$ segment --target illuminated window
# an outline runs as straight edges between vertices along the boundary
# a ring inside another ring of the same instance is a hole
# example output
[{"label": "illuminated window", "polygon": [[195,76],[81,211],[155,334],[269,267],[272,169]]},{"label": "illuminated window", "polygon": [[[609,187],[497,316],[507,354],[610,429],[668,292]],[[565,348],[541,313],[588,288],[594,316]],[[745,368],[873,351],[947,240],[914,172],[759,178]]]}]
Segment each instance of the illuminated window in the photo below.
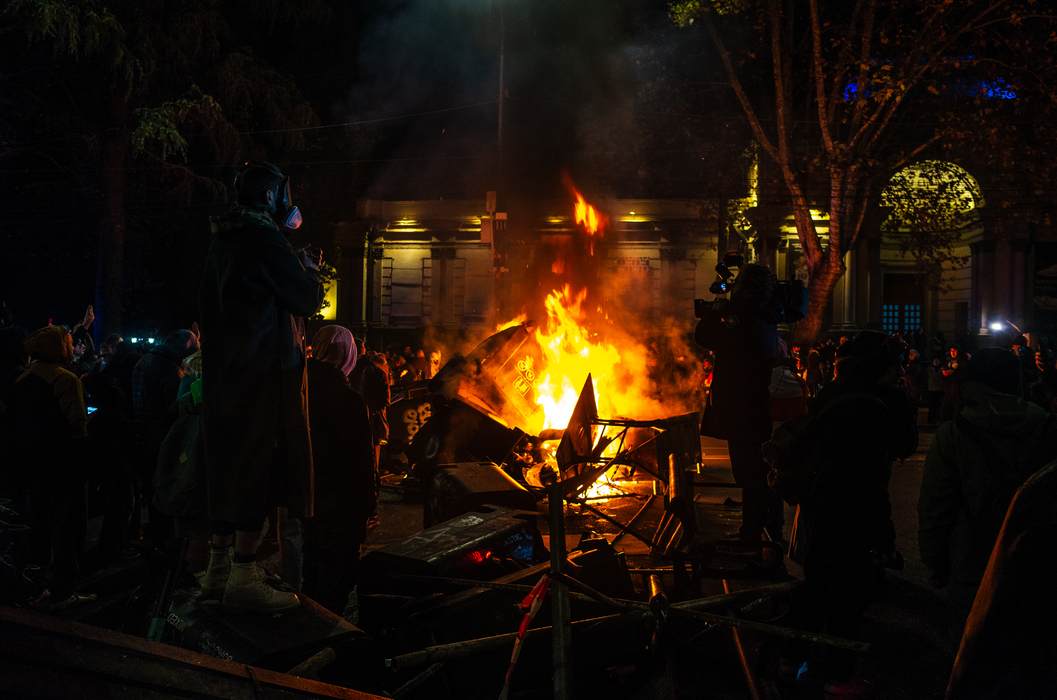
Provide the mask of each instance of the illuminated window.
[{"label": "illuminated window", "polygon": [[881,325],[885,333],[894,333],[898,331],[912,332],[923,326],[921,304],[883,304],[882,308]]}]

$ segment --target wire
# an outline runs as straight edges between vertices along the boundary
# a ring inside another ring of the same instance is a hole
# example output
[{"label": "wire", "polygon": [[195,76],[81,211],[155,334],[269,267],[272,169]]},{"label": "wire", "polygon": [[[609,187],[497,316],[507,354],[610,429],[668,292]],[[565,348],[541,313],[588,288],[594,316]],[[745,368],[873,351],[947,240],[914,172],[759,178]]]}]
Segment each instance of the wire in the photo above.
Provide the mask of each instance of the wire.
[{"label": "wire", "polygon": [[286,133],[312,131],[336,128],[342,128],[404,119],[476,108],[483,106],[495,104],[497,100],[489,100],[480,102],[414,113],[409,113],[369,119],[334,123],[303,127],[294,127],[290,128],[240,131],[239,133],[245,135]]}]

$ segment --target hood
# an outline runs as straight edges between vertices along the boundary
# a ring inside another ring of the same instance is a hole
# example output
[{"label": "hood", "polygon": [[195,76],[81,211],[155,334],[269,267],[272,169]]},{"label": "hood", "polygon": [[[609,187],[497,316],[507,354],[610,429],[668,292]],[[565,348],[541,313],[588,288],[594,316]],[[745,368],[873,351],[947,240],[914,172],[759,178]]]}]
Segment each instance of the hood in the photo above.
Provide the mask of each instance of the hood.
[{"label": "hood", "polygon": [[1022,399],[1018,396],[1002,393],[978,382],[968,381],[963,383],[961,391],[962,405],[960,416],[972,425],[997,437],[1015,438],[1032,434],[1047,420],[1049,414],[1039,407]]},{"label": "hood", "polygon": [[211,229],[214,234],[222,237],[233,232],[239,232],[249,228],[263,228],[278,231],[279,227],[265,210],[261,209],[237,206],[225,214],[211,218]]},{"label": "hood", "polygon": [[317,359],[333,366],[342,371],[347,377],[356,364],[358,351],[356,342],[350,330],[340,325],[328,325],[320,328],[312,338],[313,356]]},{"label": "hood", "polygon": [[72,338],[67,330],[61,326],[52,325],[40,329],[32,333],[24,342],[24,348],[33,360],[59,364],[63,364],[69,361],[72,355]]}]

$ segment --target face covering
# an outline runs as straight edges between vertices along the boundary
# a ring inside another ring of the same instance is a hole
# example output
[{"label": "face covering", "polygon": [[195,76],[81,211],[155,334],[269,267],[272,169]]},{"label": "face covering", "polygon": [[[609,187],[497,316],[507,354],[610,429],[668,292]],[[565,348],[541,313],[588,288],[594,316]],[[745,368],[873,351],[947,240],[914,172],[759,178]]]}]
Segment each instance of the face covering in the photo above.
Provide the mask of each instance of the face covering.
[{"label": "face covering", "polygon": [[284,228],[291,231],[299,229],[303,222],[303,217],[298,206],[292,204],[291,200],[290,185],[288,176],[279,184],[277,193],[274,217],[279,225]]}]

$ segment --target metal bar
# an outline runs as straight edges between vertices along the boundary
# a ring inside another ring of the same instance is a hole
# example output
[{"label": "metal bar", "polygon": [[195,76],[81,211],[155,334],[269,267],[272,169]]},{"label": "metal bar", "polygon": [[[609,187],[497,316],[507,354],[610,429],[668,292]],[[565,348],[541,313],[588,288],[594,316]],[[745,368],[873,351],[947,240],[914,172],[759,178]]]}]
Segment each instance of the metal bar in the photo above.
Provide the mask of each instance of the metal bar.
[{"label": "metal bar", "polygon": [[555,484],[549,487],[549,510],[550,574],[552,578],[550,592],[551,599],[552,647],[553,697],[557,700],[567,700],[572,697],[570,607],[567,587],[563,578],[563,565],[566,559],[565,541],[564,499],[561,484]]},{"label": "metal bar", "polygon": [[441,662],[435,662],[399,687],[393,692],[392,697],[396,700],[403,698],[422,685],[434,676],[442,669],[444,664]]},{"label": "metal bar", "polygon": [[656,494],[651,494],[642,506],[628,521],[625,527],[622,527],[620,532],[614,538],[611,544],[614,546],[628,533],[628,528],[633,527],[652,505],[656,498]]},{"label": "metal bar", "polygon": [[635,537],[647,545],[651,545],[650,540],[629,525],[626,525],[606,514],[588,503],[581,503],[582,507],[587,509],[597,516],[619,528],[621,532],[625,532]]},{"label": "metal bar", "polygon": [[[746,651],[738,628],[732,628],[731,632],[739,660],[746,682],[750,700],[760,700],[761,696],[759,690],[756,679],[751,669]],[[727,579],[722,579],[722,584],[724,592],[730,594],[730,587]],[[728,609],[728,611],[732,616],[736,616],[735,611]]]},{"label": "metal bar", "polygon": [[[720,625],[792,639],[827,645],[859,652],[867,652],[871,646],[867,643],[765,623],[756,622],[702,611],[686,607],[671,606],[670,610],[673,615],[696,620],[712,625]],[[614,599],[567,575],[562,573],[563,581],[602,604],[627,612],[633,609],[649,609],[648,603],[623,599]]]},{"label": "metal bar", "polygon": [[[513,642],[517,636],[515,632],[430,646],[418,651],[411,652],[386,659],[386,666],[394,670],[402,670],[449,659],[460,658],[504,647]],[[577,629],[611,621],[621,618],[623,614],[610,614],[602,616],[573,621],[569,625]],[[527,630],[525,639],[551,632],[553,627],[545,626]]]}]

